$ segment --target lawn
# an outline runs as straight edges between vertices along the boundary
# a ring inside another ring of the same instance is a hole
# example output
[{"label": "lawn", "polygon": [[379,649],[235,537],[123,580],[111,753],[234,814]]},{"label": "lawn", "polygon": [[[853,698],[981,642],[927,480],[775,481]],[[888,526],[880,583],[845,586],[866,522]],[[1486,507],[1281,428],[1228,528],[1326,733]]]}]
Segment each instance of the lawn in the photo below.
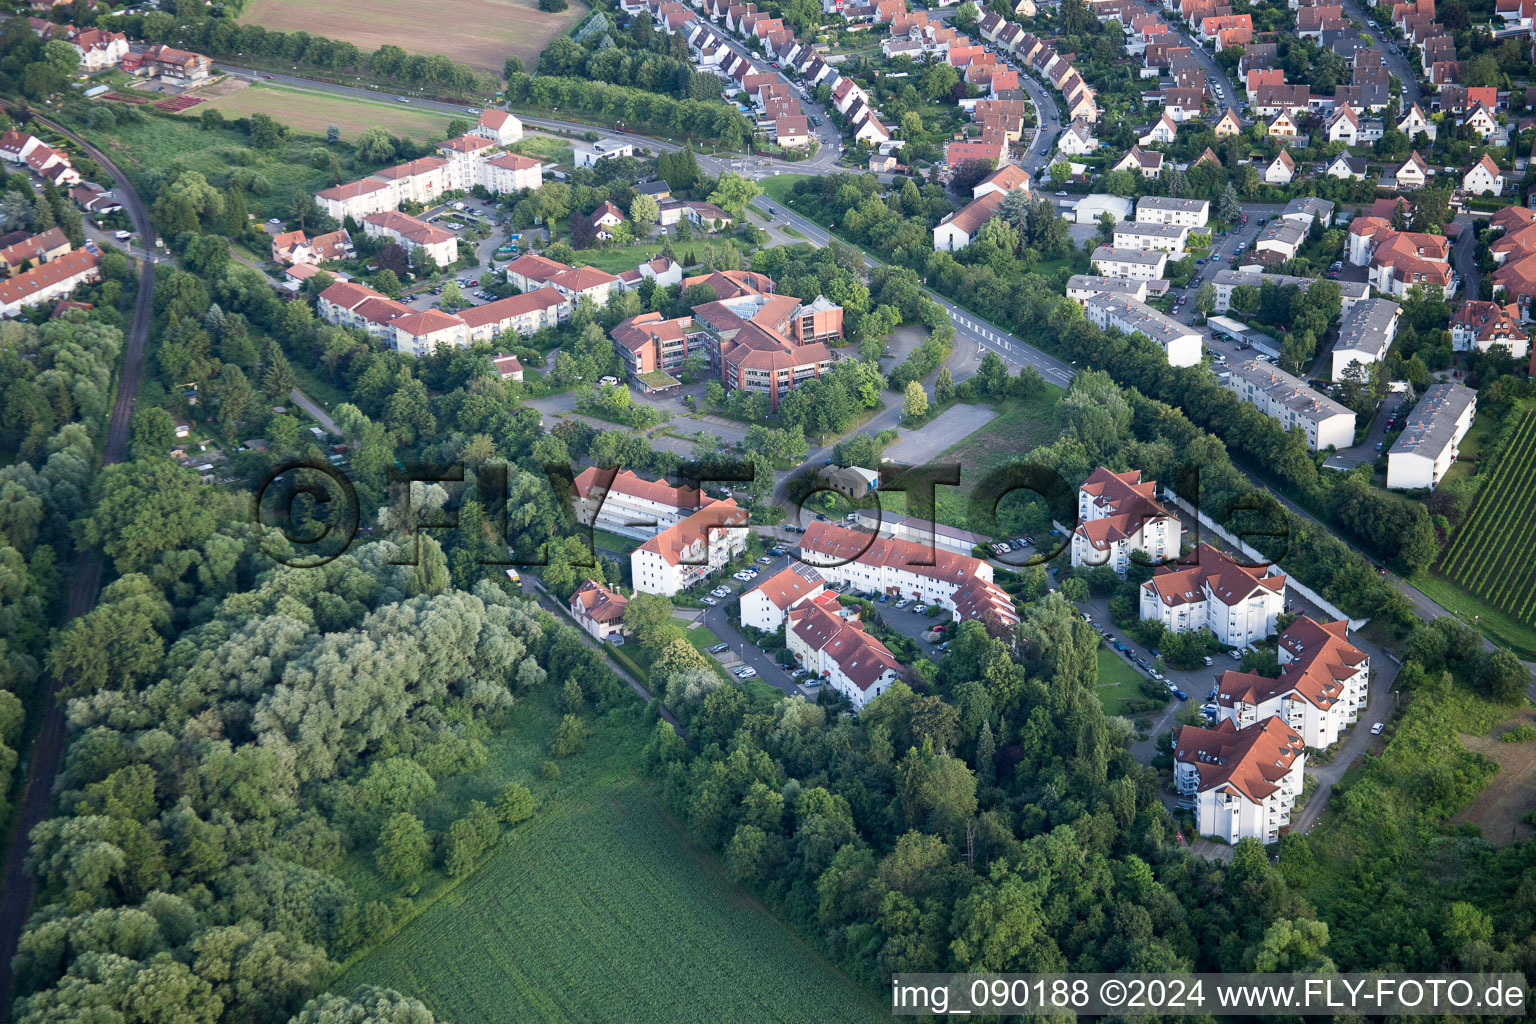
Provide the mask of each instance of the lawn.
[{"label": "lawn", "polygon": [[813,176],[802,174],[783,174],[765,178],[759,183],[764,193],[776,202],[786,204],[789,190],[800,181],[807,180]]},{"label": "lawn", "polygon": [[446,781],[435,798],[427,826],[441,829],[471,799],[492,799],[506,780],[526,781],[534,791],[539,808],[484,865],[346,971],[333,987],[347,993],[360,984],[387,985],[422,999],[442,1020],[465,1022],[754,1020],[788,1022],[875,1021],[889,1016],[876,998],[849,980],[729,879],[718,859],[694,846],[639,774],[640,752],[650,729],[631,711],[596,719],[585,751],[562,761],[560,780],[544,781],[536,770],[556,714],[548,692],[521,701],[509,728],[491,738],[491,766],[473,776]]},{"label": "lawn", "polygon": [[1106,714],[1112,716],[1124,714],[1124,705],[1128,701],[1142,696],[1139,688],[1143,677],[1130,665],[1105,645],[1101,644],[1097,650],[1098,672],[1098,695]]},{"label": "lawn", "polygon": [[529,135],[507,147],[513,151],[528,156],[537,158],[548,163],[569,165],[573,164],[572,145],[554,136],[533,134]]},{"label": "lawn", "polygon": [[301,88],[263,84],[254,84],[207,101],[185,111],[182,116],[195,119],[206,109],[216,109],[231,119],[266,113],[297,132],[324,138],[329,125],[340,127],[343,140],[352,141],[368,127],[379,126],[397,137],[429,142],[445,138],[448,123],[456,115],[392,102],[378,102],[323,93]]},{"label": "lawn", "polygon": [[303,0],[253,0],[244,7],[239,20],[277,30],[300,31],[353,43],[367,55],[385,44],[399,45],[411,54],[440,55],[473,68],[500,74],[507,56],[520,56],[531,73],[543,48],[587,13],[588,7],[578,0],[562,13],[541,13],[535,0],[455,0],[450,16],[444,6],[431,0],[342,0],[322,5]]}]

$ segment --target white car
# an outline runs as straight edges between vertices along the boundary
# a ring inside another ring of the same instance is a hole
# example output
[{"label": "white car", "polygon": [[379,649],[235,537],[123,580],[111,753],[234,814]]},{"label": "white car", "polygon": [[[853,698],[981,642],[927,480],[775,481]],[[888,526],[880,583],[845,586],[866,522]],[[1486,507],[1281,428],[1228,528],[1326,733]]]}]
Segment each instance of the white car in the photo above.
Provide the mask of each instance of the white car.
[{"label": "white car", "polygon": [[702,603],[711,607],[716,606],[719,602],[713,597],[707,596],[701,599]]},{"label": "white car", "polygon": [[915,614],[926,614],[927,610],[927,604],[917,604],[913,610]]},{"label": "white car", "polygon": [[743,581],[750,581],[751,577],[747,572],[738,572],[732,575],[736,579]]},{"label": "white car", "polygon": [[904,608],[910,603],[908,599],[901,599],[895,604],[895,608],[899,610]]},{"label": "white car", "polygon": [[1373,736],[1382,734],[1384,727],[1384,723],[1377,722],[1373,725],[1370,731]]},{"label": "white car", "polygon": [[736,677],[740,679],[745,679],[753,677],[757,675],[756,669],[750,666],[746,666],[735,673]]}]

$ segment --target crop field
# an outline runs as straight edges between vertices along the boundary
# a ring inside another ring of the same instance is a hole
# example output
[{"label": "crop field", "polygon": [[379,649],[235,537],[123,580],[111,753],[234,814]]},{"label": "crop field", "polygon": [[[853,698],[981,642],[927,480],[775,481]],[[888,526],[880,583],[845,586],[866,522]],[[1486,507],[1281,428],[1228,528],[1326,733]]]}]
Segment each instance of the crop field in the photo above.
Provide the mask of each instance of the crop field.
[{"label": "crop field", "polygon": [[368,127],[379,126],[397,137],[429,142],[443,138],[453,114],[395,103],[377,103],[298,88],[256,83],[246,88],[235,89],[186,111],[185,116],[197,119],[205,109],[217,109],[229,120],[264,112],[296,132],[323,138],[329,125],[339,126],[344,140],[352,141]]},{"label": "crop field", "polygon": [[239,21],[278,30],[300,31],[352,43],[368,54],[386,44],[398,45],[411,54],[440,55],[475,69],[500,74],[508,56],[519,56],[530,72],[546,45],[587,13],[587,5],[575,0],[565,12],[547,13],[538,10],[536,0],[456,0],[450,7],[432,0],[341,0],[319,5],[307,0],[253,0],[244,8]]},{"label": "crop field", "polygon": [[658,804],[647,785],[630,774],[607,777],[535,814],[484,867],[347,972],[334,987],[344,993],[363,983],[391,986],[422,999],[441,1019],[480,1024],[507,1022],[748,1020],[770,1022],[874,1021],[888,1017],[874,997],[847,979],[727,878],[719,861],[694,846]]},{"label": "crop field", "polygon": [[1526,411],[1491,479],[1483,482],[1476,501],[1438,565],[1437,571],[1472,595],[1527,627],[1536,626],[1536,559],[1532,559],[1525,541],[1536,527],[1536,411]]}]

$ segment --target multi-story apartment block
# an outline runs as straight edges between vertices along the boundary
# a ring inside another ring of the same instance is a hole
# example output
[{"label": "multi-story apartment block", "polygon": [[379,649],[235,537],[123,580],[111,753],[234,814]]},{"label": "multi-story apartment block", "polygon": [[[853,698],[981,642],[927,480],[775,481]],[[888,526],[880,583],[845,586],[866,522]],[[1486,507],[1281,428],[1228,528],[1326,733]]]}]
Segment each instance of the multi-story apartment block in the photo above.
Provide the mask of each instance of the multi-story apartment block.
[{"label": "multi-story apartment block", "polygon": [[1387,487],[1391,489],[1434,489],[1459,456],[1459,444],[1471,427],[1476,411],[1476,393],[1466,386],[1450,382],[1442,382],[1431,386],[1409,416],[1403,431],[1388,452]]},{"label": "multi-story apartment block", "polygon": [[1286,576],[1266,575],[1263,567],[1241,565],[1204,542],[1197,547],[1191,564],[1161,565],[1141,588],[1140,613],[1141,621],[1156,620],[1175,633],[1209,629],[1219,642],[1231,647],[1245,647],[1276,632],[1278,617],[1285,608]]},{"label": "multi-story apartment block", "polygon": [[464,310],[458,315],[432,310],[418,312],[367,287],[353,282],[337,282],[322,292],[317,301],[317,312],[326,322],[363,329],[401,351],[420,356],[429,355],[444,346],[467,347],[474,342],[491,341],[508,330],[527,336],[546,326],[551,328],[570,314],[567,300],[555,289],[543,288]]},{"label": "multi-story apartment block", "polygon": [[458,261],[457,237],[452,233],[395,210],[389,210],[365,216],[362,221],[365,233],[370,237],[391,239],[410,251],[421,248],[441,267],[448,267]]},{"label": "multi-story apartment block", "polygon": [[1278,679],[1237,671],[1222,672],[1217,681],[1217,717],[1242,728],[1275,716],[1301,736],[1307,748],[1324,749],[1338,742],[1345,730],[1359,719],[1369,700],[1370,658],[1347,640],[1347,621],[1321,623],[1302,615],[1279,636],[1278,652],[1282,670]]},{"label": "multi-story apartment block", "polygon": [[647,374],[662,371],[670,374],[680,370],[689,357],[699,355],[712,363],[715,350],[708,332],[690,316],[664,320],[661,313],[651,312],[628,318],[614,327],[611,334],[614,349],[625,365],[630,377],[637,380]]},{"label": "multi-story apartment block", "polygon": [[787,613],[786,646],[801,666],[822,679],[849,699],[856,711],[886,691],[903,673],[900,662],[884,644],[863,630],[857,617],[838,613],[836,603],[807,602],[799,605]]},{"label": "multi-story apartment block", "polygon": [[1135,218],[1138,222],[1179,225],[1195,230],[1204,228],[1208,226],[1210,204],[1208,200],[1185,199],[1171,197],[1147,196],[1137,200]]},{"label": "multi-story apartment block", "polygon": [[1168,253],[1162,250],[1148,249],[1124,249],[1101,245],[1093,251],[1091,262],[1096,272],[1104,276],[1124,278],[1134,280],[1151,280],[1160,279],[1168,259]]},{"label": "multi-story apartment block", "polygon": [[1203,351],[1203,339],[1198,331],[1139,301],[1110,294],[1095,294],[1085,299],[1083,305],[1085,316],[1099,327],[1125,334],[1141,334],[1161,347],[1170,365],[1180,367],[1193,366],[1200,363]]},{"label": "multi-story apartment block", "polygon": [[1255,360],[1235,364],[1219,376],[1223,384],[1236,393],[1240,399],[1253,405],[1266,415],[1279,421],[1284,429],[1299,428],[1306,433],[1309,450],[1318,451],[1333,447],[1341,450],[1354,445],[1355,413],[1345,406],[1313,389],[1300,379],[1271,363]]},{"label": "multi-story apartment block", "polygon": [[989,563],[933,545],[877,536],[825,522],[815,522],[805,531],[799,557],[832,583],[844,583],[857,592],[909,598],[927,604],[938,604],[958,619],[976,618],[995,628],[1009,628],[1020,619],[1011,598],[993,582],[993,568]]},{"label": "multi-story apartment block", "polygon": [[1356,364],[1367,365],[1384,360],[1394,338],[1400,312],[1400,304],[1384,299],[1367,299],[1343,314],[1339,334],[1332,353],[1332,380],[1339,381],[1350,366]]},{"label": "multi-story apartment block", "polygon": [[1142,249],[1161,250],[1176,254],[1184,251],[1191,230],[1187,226],[1157,222],[1118,222],[1113,229],[1112,246],[1116,249]]},{"label": "multi-story apartment block", "polygon": [[1073,567],[1107,565],[1123,575],[1130,566],[1132,552],[1142,551],[1154,562],[1175,558],[1180,552],[1182,529],[1179,519],[1155,501],[1156,481],[1141,481],[1139,470],[1118,474],[1100,466],[1081,484],[1078,493],[1078,523],[1071,537],[1071,558]]},{"label": "multi-story apartment block", "polygon": [[709,500],[697,488],[671,485],[659,480],[648,480],[628,470],[615,471],[589,467],[575,477],[576,505],[575,513],[579,522],[620,536],[648,539],[699,511]]},{"label": "multi-story apartment block", "polygon": [[[1216,303],[1213,312],[1223,314],[1230,310],[1232,293],[1237,287],[1248,286],[1261,289],[1266,283],[1279,287],[1295,286],[1304,290],[1320,279],[1225,268],[1214,273],[1212,280],[1216,287]],[[1362,282],[1337,281],[1340,291],[1342,311],[1347,312],[1357,303],[1368,297],[1370,288]]]},{"label": "multi-story apartment block", "polygon": [[784,623],[787,612],[805,602],[814,600],[826,592],[825,580],[814,567],[797,561],[741,595],[740,602],[740,616],[742,624],[766,632],[774,632]]},{"label": "multi-story apartment block", "polygon": [[1276,716],[1239,729],[1228,719],[1211,728],[1182,726],[1174,743],[1174,778],[1177,791],[1194,805],[1198,831],[1234,843],[1247,837],[1266,843],[1278,842],[1280,828],[1290,823],[1292,810],[1302,791],[1305,754],[1303,739]]},{"label": "multi-story apartment block", "polygon": [[701,582],[745,550],[748,532],[746,511],[738,507],[732,498],[710,502],[694,513],[654,535],[630,554],[633,586],[637,591],[670,597]]},{"label": "multi-story apartment block", "polygon": [[495,194],[506,194],[541,186],[544,166],[538,160],[501,151],[497,135],[506,133],[484,125],[484,114],[481,127],[464,136],[446,141],[439,146],[440,155],[419,158],[377,172],[362,179],[318,192],[314,198],[326,214],[340,221],[349,216],[358,221],[369,215],[394,210],[406,202],[432,204],[449,191],[468,191],[478,184]]}]

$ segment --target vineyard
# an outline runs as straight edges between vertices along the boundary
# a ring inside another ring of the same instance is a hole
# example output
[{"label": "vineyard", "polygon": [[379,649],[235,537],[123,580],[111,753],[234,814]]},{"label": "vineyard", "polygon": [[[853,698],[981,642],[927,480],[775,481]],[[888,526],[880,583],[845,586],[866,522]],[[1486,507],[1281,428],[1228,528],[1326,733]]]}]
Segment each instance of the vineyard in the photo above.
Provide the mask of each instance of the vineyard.
[{"label": "vineyard", "polygon": [[1536,529],[1536,411],[1526,411],[1490,479],[1483,481],[1476,501],[1437,567],[1439,573],[1460,585],[1467,592],[1527,626],[1536,626],[1536,559],[1531,558],[1527,540]]}]

